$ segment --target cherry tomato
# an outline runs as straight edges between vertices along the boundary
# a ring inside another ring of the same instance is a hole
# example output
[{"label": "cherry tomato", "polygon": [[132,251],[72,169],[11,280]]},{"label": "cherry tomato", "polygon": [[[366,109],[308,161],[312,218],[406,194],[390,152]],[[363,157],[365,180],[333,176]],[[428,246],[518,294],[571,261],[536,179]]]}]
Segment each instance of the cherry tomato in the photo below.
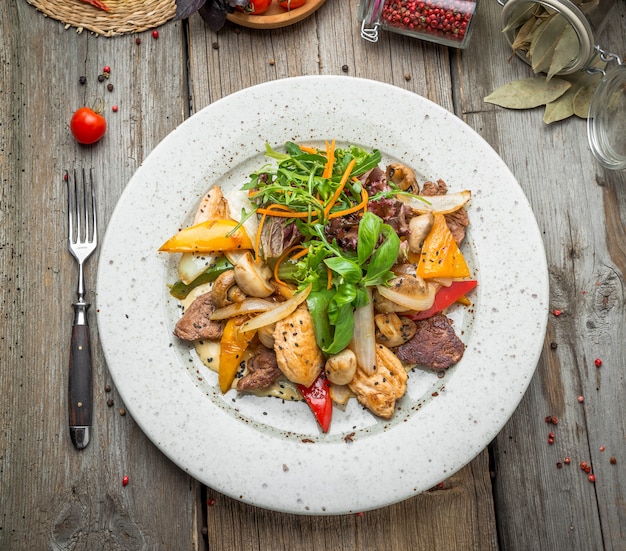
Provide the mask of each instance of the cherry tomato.
[{"label": "cherry tomato", "polygon": [[244,8],[237,7],[238,10],[246,14],[253,15],[258,15],[263,13],[268,10],[273,0],[249,0],[248,4]]},{"label": "cherry tomato", "polygon": [[308,0],[278,0],[280,6],[285,9],[287,10],[294,9],[300,7],[305,4]]},{"label": "cherry tomato", "polygon": [[73,115],[71,119],[70,126],[71,131],[76,140],[82,144],[91,144],[95,143],[103,137],[106,131],[106,120],[102,115],[87,107],[80,107]]}]

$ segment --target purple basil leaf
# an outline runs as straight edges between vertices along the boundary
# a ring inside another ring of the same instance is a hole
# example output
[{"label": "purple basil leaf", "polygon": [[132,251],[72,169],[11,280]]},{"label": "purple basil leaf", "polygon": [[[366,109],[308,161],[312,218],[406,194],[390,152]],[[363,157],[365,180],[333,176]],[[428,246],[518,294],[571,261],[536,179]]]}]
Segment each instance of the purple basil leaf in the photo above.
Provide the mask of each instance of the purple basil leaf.
[{"label": "purple basil leaf", "polygon": [[199,9],[198,12],[206,24],[212,31],[216,32],[222,28],[225,22],[227,13],[226,7],[218,0],[210,0]]},{"label": "purple basil leaf", "polygon": [[176,0],[176,14],[175,19],[179,20],[187,18],[191,15],[199,10],[205,5],[206,0]]}]

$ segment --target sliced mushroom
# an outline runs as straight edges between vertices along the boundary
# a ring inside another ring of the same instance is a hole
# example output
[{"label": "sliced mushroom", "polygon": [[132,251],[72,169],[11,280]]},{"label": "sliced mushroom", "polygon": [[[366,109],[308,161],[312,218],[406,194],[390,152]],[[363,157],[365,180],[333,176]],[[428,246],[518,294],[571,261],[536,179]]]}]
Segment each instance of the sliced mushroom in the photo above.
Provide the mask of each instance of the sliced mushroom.
[{"label": "sliced mushroom", "polygon": [[433,294],[432,290],[426,282],[419,276],[403,275],[390,280],[387,288],[392,292],[388,294],[401,298],[407,297],[406,303],[402,304],[403,300],[393,301],[383,296],[380,290],[382,286],[378,286],[374,296],[374,302],[375,310],[379,313],[406,312],[416,309],[408,306],[408,304],[422,300],[428,300]]},{"label": "sliced mushroom", "polygon": [[257,332],[257,335],[261,343],[266,347],[273,350],[275,342],[273,334],[275,329],[275,324],[270,324],[260,328]]},{"label": "sliced mushroom", "polygon": [[418,194],[419,192],[419,188],[412,169],[400,163],[393,163],[388,165],[386,171],[387,180],[392,182],[401,189],[405,191],[411,189],[413,193]]},{"label": "sliced mushroom", "polygon": [[246,298],[246,296],[236,284],[234,270],[228,270],[219,275],[213,285],[211,291],[212,299],[218,309],[236,302],[240,302]]},{"label": "sliced mushroom", "polygon": [[357,359],[355,353],[351,350],[347,348],[336,354],[331,356],[326,360],[325,367],[325,373],[330,382],[339,385],[345,385],[351,382],[356,372],[357,366]]},{"label": "sliced mushroom", "polygon": [[237,261],[234,270],[234,278],[239,288],[246,294],[250,296],[262,298],[270,296],[275,290],[273,286],[270,282],[272,275],[271,269],[263,262],[256,262],[249,251]]},{"label": "sliced mushroom", "polygon": [[409,224],[409,235],[407,240],[411,251],[418,254],[421,251],[424,241],[430,232],[434,222],[434,216],[431,212],[416,216],[410,219]]},{"label": "sliced mushroom", "polygon": [[399,316],[395,313],[390,313],[386,314],[379,314],[374,317],[377,329],[376,336],[376,341],[383,344],[388,347],[396,347],[407,342],[413,337],[416,332],[416,324],[411,320],[403,316]]}]

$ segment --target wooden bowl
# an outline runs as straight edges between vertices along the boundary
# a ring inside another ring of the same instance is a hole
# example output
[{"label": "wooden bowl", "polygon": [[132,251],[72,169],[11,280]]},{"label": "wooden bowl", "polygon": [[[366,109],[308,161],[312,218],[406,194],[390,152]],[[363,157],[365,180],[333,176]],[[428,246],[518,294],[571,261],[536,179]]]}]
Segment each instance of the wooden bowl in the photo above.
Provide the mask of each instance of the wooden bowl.
[{"label": "wooden bowl", "polygon": [[288,11],[281,7],[277,1],[272,2],[271,6],[265,13],[258,15],[250,15],[237,11],[227,15],[227,19],[231,22],[241,26],[258,29],[274,29],[294,24],[306,18],[311,15],[324,4],[325,0],[308,0],[305,4],[300,7]]}]

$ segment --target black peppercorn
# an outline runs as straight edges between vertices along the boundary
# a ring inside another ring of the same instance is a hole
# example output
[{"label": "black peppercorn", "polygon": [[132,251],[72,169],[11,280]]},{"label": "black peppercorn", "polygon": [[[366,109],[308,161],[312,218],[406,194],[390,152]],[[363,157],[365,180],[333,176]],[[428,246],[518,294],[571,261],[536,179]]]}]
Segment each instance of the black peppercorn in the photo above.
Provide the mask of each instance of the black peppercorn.
[{"label": "black peppercorn", "polygon": [[112,407],[114,404],[114,403],[113,399],[108,399],[107,402],[106,401],[108,407]]},{"label": "black peppercorn", "polygon": [[107,90],[110,92],[112,92],[114,88],[113,84],[112,83],[108,83],[107,86]]},{"label": "black peppercorn", "polygon": [[87,80],[85,76],[80,76],[79,79],[79,83],[82,85],[86,84]]},{"label": "black peppercorn", "polygon": [[105,76],[103,74],[99,74],[101,75],[98,75],[98,80],[99,82],[103,82],[105,80]]},{"label": "black peppercorn", "polygon": [[349,70],[349,66],[347,64],[343,64],[341,68],[342,72],[347,73]]}]

